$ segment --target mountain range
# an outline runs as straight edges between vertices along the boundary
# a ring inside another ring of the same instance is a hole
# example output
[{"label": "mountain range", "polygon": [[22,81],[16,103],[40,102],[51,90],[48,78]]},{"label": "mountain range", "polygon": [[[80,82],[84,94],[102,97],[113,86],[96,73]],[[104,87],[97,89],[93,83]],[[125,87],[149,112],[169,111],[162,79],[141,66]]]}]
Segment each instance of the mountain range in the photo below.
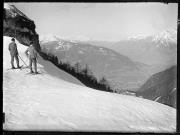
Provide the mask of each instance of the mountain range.
[{"label": "mountain range", "polygon": [[145,64],[149,66],[150,72],[152,74],[159,72],[171,67],[172,66],[177,64],[177,30],[173,29],[169,29],[171,30],[165,30],[154,35],[149,36],[139,35],[131,36],[129,37],[125,40],[121,40],[117,42],[116,41],[112,42],[108,41],[94,41],[96,40],[88,41],[80,41],[80,42],[92,44],[98,46],[102,46],[113,50],[119,53],[128,57],[134,61],[140,62]]},{"label": "mountain range", "polygon": [[140,87],[147,78],[149,76],[150,76],[147,72],[148,67],[145,64],[137,62],[133,62],[131,59],[112,50],[104,47],[95,46],[90,44],[80,43],[76,41],[70,41],[58,38],[59,37],[54,36],[52,37],[46,38],[43,41],[44,37],[40,39],[41,48],[48,53],[50,53],[58,57],[58,59],[64,62],[69,63],[74,66],[77,62],[78,63],[80,64],[81,68],[83,68],[87,65],[97,79],[102,79],[100,78],[105,77],[109,82],[112,88],[120,90],[123,89],[128,89],[135,90]]},{"label": "mountain range", "polygon": [[97,78],[106,77],[110,82],[112,87],[116,89],[126,89],[137,90],[150,76],[154,74],[162,71],[172,66],[177,64],[177,43],[176,39],[177,34],[175,30],[168,30],[152,36],[148,36],[138,35],[131,37],[130,36],[127,40],[123,40],[118,42],[102,41],[88,40],[74,40],[62,39],[56,36],[40,36],[41,46],[46,47],[47,51],[58,56],[59,60],[60,60],[74,64],[78,62],[81,66],[85,66],[87,64]]}]

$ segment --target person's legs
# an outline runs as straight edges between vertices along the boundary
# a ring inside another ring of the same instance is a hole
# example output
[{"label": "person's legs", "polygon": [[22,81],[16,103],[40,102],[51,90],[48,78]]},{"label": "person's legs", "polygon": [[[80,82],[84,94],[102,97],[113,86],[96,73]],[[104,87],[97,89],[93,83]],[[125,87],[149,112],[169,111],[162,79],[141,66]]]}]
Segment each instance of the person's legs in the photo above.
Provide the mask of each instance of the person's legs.
[{"label": "person's legs", "polygon": [[11,67],[14,68],[15,68],[14,65],[14,55],[11,55]]},{"label": "person's legs", "polygon": [[36,58],[33,58],[33,64],[35,72],[36,74],[37,72],[37,62]]},{"label": "person's legs", "polygon": [[17,67],[17,68],[21,67],[19,65],[19,60],[18,55],[15,55],[15,56]]},{"label": "person's legs", "polygon": [[33,59],[29,58],[29,64],[30,72],[33,73],[32,66],[32,60]]}]

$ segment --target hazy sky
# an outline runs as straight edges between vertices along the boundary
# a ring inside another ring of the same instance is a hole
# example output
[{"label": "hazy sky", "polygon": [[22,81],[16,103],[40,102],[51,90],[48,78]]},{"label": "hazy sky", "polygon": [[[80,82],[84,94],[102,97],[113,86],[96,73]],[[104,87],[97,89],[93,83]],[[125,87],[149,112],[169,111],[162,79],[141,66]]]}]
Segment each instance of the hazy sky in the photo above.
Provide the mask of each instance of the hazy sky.
[{"label": "hazy sky", "polygon": [[140,34],[145,35],[149,35],[169,29],[177,29],[177,25],[178,3],[171,4],[155,3],[9,3],[13,4],[35,22],[36,26],[36,30],[39,35],[43,35],[52,34],[60,36],[71,37],[81,37],[85,36],[89,37],[93,39],[102,40],[118,40],[133,35]]}]

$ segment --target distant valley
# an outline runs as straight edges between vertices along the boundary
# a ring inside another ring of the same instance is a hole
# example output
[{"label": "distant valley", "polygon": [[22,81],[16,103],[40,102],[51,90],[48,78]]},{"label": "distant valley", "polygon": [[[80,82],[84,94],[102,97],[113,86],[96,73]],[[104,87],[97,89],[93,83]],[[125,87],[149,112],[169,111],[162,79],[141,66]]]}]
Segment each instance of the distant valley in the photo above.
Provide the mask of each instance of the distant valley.
[{"label": "distant valley", "polygon": [[71,63],[69,64],[74,65],[77,63],[81,64],[81,68],[82,68],[88,65],[89,69],[90,69],[97,79],[102,79],[100,78],[105,77],[109,82],[111,86],[112,87],[117,90],[128,89],[135,91],[143,84],[150,75],[149,73],[148,75],[148,65],[137,62],[134,62],[130,59],[129,58],[114,51],[110,49],[102,47],[94,46],[90,44],[80,43],[61,39],[57,37],[52,37],[54,38],[49,39],[49,41],[42,41],[41,43],[42,49],[48,53],[49,53],[53,54],[57,56],[60,61]]}]

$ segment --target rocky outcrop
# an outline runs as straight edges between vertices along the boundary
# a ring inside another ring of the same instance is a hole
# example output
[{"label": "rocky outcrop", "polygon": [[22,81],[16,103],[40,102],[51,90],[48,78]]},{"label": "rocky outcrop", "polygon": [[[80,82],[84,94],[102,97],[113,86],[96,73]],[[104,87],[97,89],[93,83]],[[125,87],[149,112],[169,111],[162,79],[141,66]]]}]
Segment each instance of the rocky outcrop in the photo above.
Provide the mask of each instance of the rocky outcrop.
[{"label": "rocky outcrop", "polygon": [[13,37],[17,39],[21,44],[28,46],[31,40],[34,43],[35,47],[38,51],[40,51],[39,36],[36,32],[35,30],[36,26],[35,26],[34,22],[25,15],[14,6],[12,5],[5,4],[4,6],[3,15],[3,35],[6,36]]}]

